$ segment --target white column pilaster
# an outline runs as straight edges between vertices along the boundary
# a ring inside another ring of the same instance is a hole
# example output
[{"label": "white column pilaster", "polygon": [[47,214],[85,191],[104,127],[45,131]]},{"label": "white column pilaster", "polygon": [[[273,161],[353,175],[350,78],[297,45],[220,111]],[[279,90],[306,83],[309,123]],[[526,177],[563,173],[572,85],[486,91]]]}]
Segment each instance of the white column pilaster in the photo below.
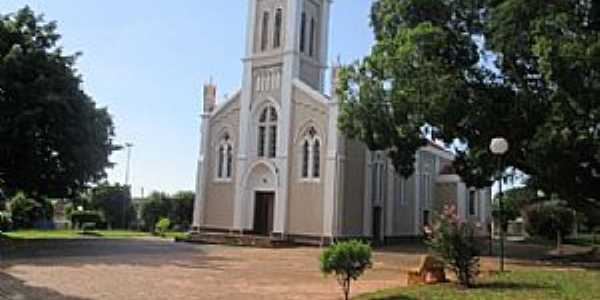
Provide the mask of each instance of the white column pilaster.
[{"label": "white column pilaster", "polygon": [[366,158],[365,161],[366,166],[365,167],[366,172],[365,181],[365,191],[363,207],[363,235],[367,237],[372,235],[372,226],[373,206],[372,204],[374,199],[371,198],[373,186],[372,185],[373,168],[372,159],[373,154],[369,149],[365,153]]},{"label": "white column pilaster", "polygon": [[422,196],[420,192],[421,176],[419,165],[420,165],[421,156],[419,150],[416,154],[416,158],[414,167],[415,169],[414,177],[415,179],[415,186],[414,184],[415,189],[414,196],[415,194],[414,205],[415,205],[414,209],[414,235],[417,236],[421,234],[421,227],[422,223],[421,221],[422,215],[422,211],[421,207],[422,203]]},{"label": "white column pilaster", "polygon": [[251,200],[244,198],[245,192],[243,179],[248,170],[248,161],[250,130],[249,124],[251,115],[250,106],[253,90],[253,79],[252,75],[253,71],[253,65],[251,59],[254,53],[254,39],[256,24],[256,0],[248,0],[248,17],[246,37],[246,57],[244,60],[240,106],[239,145],[237,163],[237,168],[235,182],[236,192],[235,190],[234,207],[233,226],[235,230],[250,230],[245,220],[250,212],[246,211],[248,206],[243,203]]},{"label": "white column pilaster", "polygon": [[385,236],[393,236],[395,232],[393,232],[395,204],[396,174],[390,159],[387,159],[387,186],[385,210]]},{"label": "white column pilaster", "polygon": [[329,117],[327,133],[327,158],[324,182],[324,199],[323,197],[324,212],[323,233],[327,236],[334,236],[339,235],[336,224],[337,222],[335,216],[340,213],[336,210],[338,200],[339,178],[341,175],[339,172],[340,168],[338,167],[340,154],[338,151],[340,136],[337,129],[337,121],[339,113],[339,106],[335,97],[331,98],[333,99],[328,103]]},{"label": "white column pilaster", "polygon": [[199,229],[204,223],[204,209],[206,193],[206,185],[208,172],[206,163],[210,154],[209,145],[209,124],[210,114],[204,113],[200,117],[201,120],[200,125],[200,146],[196,180],[196,191],[193,218],[193,229]]},{"label": "white column pilaster", "polygon": [[319,46],[320,52],[319,56],[320,64],[323,68],[320,72],[320,91],[324,94],[325,88],[325,73],[327,64],[329,48],[329,42],[330,12],[331,0],[324,0],[321,11],[320,37]]},{"label": "white column pilaster", "polygon": [[289,155],[291,139],[292,134],[291,129],[293,102],[293,80],[298,77],[299,71],[299,58],[297,53],[298,39],[297,33],[300,27],[301,1],[291,0],[287,0],[288,13],[286,43],[283,58],[281,96],[280,117],[278,127],[278,147],[276,163],[278,181],[275,207],[274,226],[274,232],[284,235],[287,234],[288,216],[288,206],[289,200],[288,196],[289,188]]}]

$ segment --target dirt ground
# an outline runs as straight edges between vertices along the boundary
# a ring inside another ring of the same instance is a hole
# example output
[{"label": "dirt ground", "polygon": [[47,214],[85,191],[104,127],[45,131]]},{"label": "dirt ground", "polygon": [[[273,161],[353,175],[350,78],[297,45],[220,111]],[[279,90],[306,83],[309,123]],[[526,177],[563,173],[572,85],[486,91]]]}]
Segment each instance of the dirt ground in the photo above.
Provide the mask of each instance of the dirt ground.
[{"label": "dirt ground", "polygon": [[[318,270],[319,248],[263,249],[185,244],[169,242],[152,239],[139,240],[87,240],[22,242],[11,247],[0,245],[0,299],[21,300],[47,299],[53,300],[108,299],[148,300],[157,299],[340,299],[340,291],[333,277],[325,278]],[[374,267],[360,280],[353,285],[353,295],[385,288],[405,285],[405,271],[416,267],[425,250],[422,246],[409,244],[376,250],[374,257]],[[533,254],[545,252],[544,247],[531,245],[512,245],[511,256],[507,261],[509,268],[518,268],[531,266]],[[482,258],[483,270],[493,270],[497,268],[497,259],[493,257]]]},{"label": "dirt ground", "polygon": [[[0,265],[0,299],[48,299],[52,300],[73,299],[224,299],[339,299],[340,292],[334,278],[325,278],[318,271],[319,248],[263,249],[184,244],[149,240],[135,240],[109,241],[92,240],[88,241],[38,242],[5,252]],[[378,289],[403,285],[405,281],[403,269],[418,265],[418,253],[406,254],[380,252],[374,256],[375,265],[362,279],[353,286],[353,295]]]}]

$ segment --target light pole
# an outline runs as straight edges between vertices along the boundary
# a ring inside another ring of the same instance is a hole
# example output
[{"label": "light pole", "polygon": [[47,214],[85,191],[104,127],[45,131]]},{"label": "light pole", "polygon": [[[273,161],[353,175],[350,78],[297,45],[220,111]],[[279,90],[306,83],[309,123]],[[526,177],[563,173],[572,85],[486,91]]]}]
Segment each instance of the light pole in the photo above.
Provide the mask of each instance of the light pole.
[{"label": "light pole", "polygon": [[499,195],[498,193],[499,210],[498,214],[500,231],[500,272],[504,272],[504,255],[505,257],[504,248],[505,237],[504,224],[503,199],[502,187],[503,175],[503,161],[504,155],[509,151],[509,145],[506,139],[501,137],[492,139],[490,146],[490,149],[492,153],[498,157],[499,171],[500,178],[499,179]]},{"label": "light pole", "polygon": [[[131,190],[129,186],[130,165],[131,155],[131,150],[133,146],[133,144],[128,142],[129,143],[125,143],[125,147],[127,148],[127,160],[126,164],[125,183],[125,188],[129,191],[129,195],[131,195]],[[121,225],[126,229],[125,218],[125,205],[126,197],[122,197],[122,212],[121,210],[122,216],[121,215],[122,223]]]},{"label": "light pole", "polygon": [[131,143],[125,143],[125,147],[127,148],[127,160],[126,165],[125,182],[126,187],[129,183],[130,166],[131,154],[131,149],[133,146],[133,144]]}]

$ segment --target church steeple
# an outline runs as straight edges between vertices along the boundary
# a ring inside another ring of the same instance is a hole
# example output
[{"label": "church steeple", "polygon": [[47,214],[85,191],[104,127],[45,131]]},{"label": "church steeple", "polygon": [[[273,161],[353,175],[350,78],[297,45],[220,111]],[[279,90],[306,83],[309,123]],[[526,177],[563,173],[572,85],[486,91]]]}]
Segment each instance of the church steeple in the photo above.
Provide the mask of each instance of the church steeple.
[{"label": "church steeple", "polygon": [[249,28],[247,42],[247,58],[253,61],[256,66],[268,65],[272,66],[284,64],[284,55],[294,55],[293,77],[298,78],[318,90],[322,90],[324,78],[323,74],[327,59],[328,29],[330,0],[251,0]]}]

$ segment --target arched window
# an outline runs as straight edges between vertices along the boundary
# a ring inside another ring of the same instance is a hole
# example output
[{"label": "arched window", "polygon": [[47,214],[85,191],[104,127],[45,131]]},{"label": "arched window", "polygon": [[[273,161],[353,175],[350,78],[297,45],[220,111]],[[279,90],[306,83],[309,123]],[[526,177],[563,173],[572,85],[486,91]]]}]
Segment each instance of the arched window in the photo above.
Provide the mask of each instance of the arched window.
[{"label": "arched window", "polygon": [[283,12],[281,8],[276,9],[275,19],[274,40],[273,45],[275,49],[280,48],[281,44],[282,24]]},{"label": "arched window", "polygon": [[305,49],[306,28],[306,13],[303,12],[301,18],[301,22],[300,41],[300,52],[304,53]]},{"label": "arched window", "polygon": [[310,161],[309,163],[310,149],[310,144],[309,140],[305,140],[302,147],[302,168],[301,177],[304,178],[308,178],[309,176],[309,167]]},{"label": "arched window", "polygon": [[315,37],[316,23],[314,18],[311,18],[310,27],[310,34],[309,39],[310,37],[309,44],[309,56],[313,57],[314,51]]},{"label": "arched window", "polygon": [[319,178],[320,176],[320,141],[316,138],[313,144],[313,171],[313,175],[312,173],[313,178]]},{"label": "arched window", "polygon": [[314,127],[310,127],[307,131],[303,138],[301,146],[301,173],[300,175],[302,179],[316,179],[320,178],[321,155],[320,151],[321,147],[321,143],[317,135],[317,133]]},{"label": "arched window", "polygon": [[277,112],[275,108],[271,106],[264,108],[259,117],[257,147],[258,157],[267,157],[272,158],[276,157],[277,147],[277,125],[278,117]]},{"label": "arched window", "polygon": [[270,16],[269,12],[265,11],[263,14],[261,40],[261,51],[263,51],[267,50],[268,43],[269,29],[269,25],[270,19],[269,21]]},{"label": "arched window", "polygon": [[232,178],[233,164],[233,145],[231,141],[230,137],[228,133],[226,133],[221,140],[218,147],[217,152],[217,161],[218,159],[216,174],[217,179],[224,180]]}]

